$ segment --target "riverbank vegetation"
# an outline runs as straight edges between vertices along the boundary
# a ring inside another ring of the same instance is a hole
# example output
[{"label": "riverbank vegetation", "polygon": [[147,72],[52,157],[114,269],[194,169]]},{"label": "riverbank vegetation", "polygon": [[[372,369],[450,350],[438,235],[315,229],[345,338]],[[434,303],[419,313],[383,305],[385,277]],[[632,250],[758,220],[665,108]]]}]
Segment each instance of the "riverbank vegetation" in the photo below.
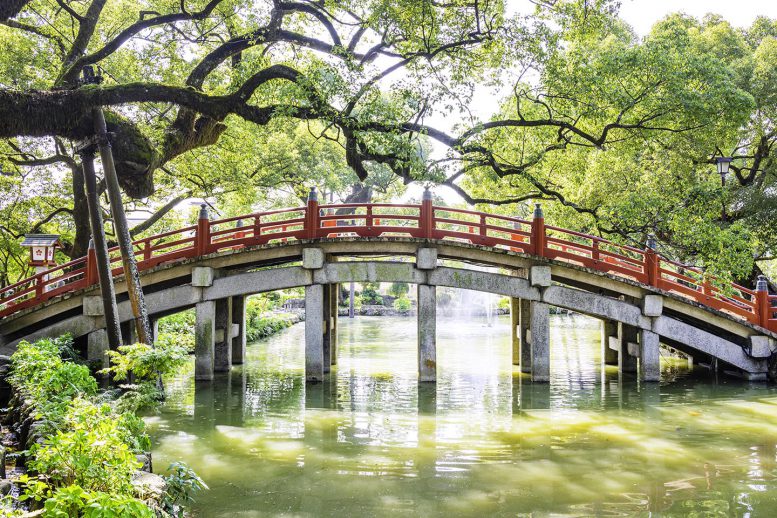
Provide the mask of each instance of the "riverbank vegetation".
[{"label": "riverbank vegetation", "polygon": [[147,518],[158,516],[181,516],[181,504],[186,503],[194,491],[204,488],[204,483],[183,464],[171,465],[171,473],[163,478],[150,473],[150,442],[138,412],[158,402],[158,394],[150,395],[156,378],[177,368],[182,361],[183,349],[161,347],[154,350],[146,346],[130,346],[112,354],[113,367],[108,371],[118,380],[126,382],[131,371],[136,382],[108,390],[99,390],[97,381],[87,366],[72,355],[73,343],[68,335],[55,339],[45,339],[34,343],[22,342],[12,357],[8,380],[14,391],[9,414],[6,420],[11,422],[20,442],[19,460],[27,470],[13,482],[19,489],[19,497],[7,496],[3,499],[2,516],[23,516],[26,511],[40,509],[43,516],[62,517],[106,517]]}]

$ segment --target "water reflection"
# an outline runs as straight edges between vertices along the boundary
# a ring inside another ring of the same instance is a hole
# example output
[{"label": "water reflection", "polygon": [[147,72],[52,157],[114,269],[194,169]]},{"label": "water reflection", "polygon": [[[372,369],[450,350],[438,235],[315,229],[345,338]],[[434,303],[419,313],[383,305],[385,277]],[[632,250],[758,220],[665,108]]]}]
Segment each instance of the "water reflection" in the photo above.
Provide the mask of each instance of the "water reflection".
[{"label": "water reflection", "polygon": [[441,321],[438,326],[438,383],[419,385],[415,379],[415,320],[364,318],[340,321],[339,364],[325,383],[304,386],[303,326],[296,326],[273,338],[248,347],[248,362],[208,384],[193,383],[190,372],[168,382],[170,394],[161,416],[148,419],[156,444],[155,463],[158,467],[181,457],[193,466],[213,489],[199,497],[196,512],[201,516],[399,516],[555,514],[572,516],[648,514],[774,515],[777,511],[777,394],[766,386],[721,379],[716,385],[707,374],[667,364],[662,374],[667,384],[642,384],[632,375],[619,375],[614,368],[600,369],[598,322],[578,317],[553,316],[550,384],[534,384],[511,365],[508,319],[501,319],[490,327],[476,319]]}]

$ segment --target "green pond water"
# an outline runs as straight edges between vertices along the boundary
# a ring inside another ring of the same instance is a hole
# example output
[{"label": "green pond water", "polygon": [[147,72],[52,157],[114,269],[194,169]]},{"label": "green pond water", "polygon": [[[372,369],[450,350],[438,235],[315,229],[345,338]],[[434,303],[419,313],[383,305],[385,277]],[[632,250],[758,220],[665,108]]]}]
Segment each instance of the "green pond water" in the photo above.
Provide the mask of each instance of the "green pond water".
[{"label": "green pond water", "polygon": [[326,383],[304,386],[304,325],[299,325],[248,347],[248,362],[206,384],[193,383],[191,369],[168,381],[169,398],[159,415],[148,418],[156,470],[161,473],[171,461],[183,459],[205,479],[211,490],[198,495],[193,510],[196,516],[250,517],[269,516],[777,516],[777,392],[764,385],[714,377],[702,369],[690,372],[685,361],[664,357],[661,384],[641,384],[632,376],[619,377],[616,368],[600,369],[599,322],[579,316],[551,316],[551,383],[534,385],[511,364],[508,317],[501,317],[490,327],[478,318],[451,318],[438,320],[438,384],[419,386],[416,382],[416,326],[414,318],[340,318],[338,365]]}]

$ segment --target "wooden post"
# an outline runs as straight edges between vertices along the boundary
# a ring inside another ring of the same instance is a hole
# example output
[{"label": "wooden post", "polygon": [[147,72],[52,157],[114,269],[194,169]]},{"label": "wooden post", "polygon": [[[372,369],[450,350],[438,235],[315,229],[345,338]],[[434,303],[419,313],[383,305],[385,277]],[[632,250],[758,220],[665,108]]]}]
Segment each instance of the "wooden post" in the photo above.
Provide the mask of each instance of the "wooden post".
[{"label": "wooden post", "polygon": [[758,317],[759,325],[764,328],[769,329],[769,321],[772,315],[772,310],[769,298],[767,277],[763,275],[759,275],[756,285],[756,295],[755,306]]},{"label": "wooden post", "polygon": [[531,248],[533,252],[533,255],[544,257],[546,249],[546,235],[544,217],[541,205],[537,203],[534,211],[531,230]]},{"label": "wooden post", "polygon": [[648,285],[655,287],[659,287],[660,274],[659,269],[659,258],[656,252],[656,244],[654,235],[649,235],[647,239],[644,255],[645,259],[645,267],[647,275]]},{"label": "wooden post", "polygon": [[90,239],[86,259],[86,269],[85,278],[87,286],[91,286],[97,283],[99,279],[99,276],[97,266],[97,259],[95,247],[93,239]]},{"label": "wooden post", "polygon": [[116,237],[118,241],[121,253],[127,290],[137,330],[138,339],[141,343],[152,344],[152,334],[136,261],[135,254],[122,202],[119,184],[112,153],[112,149],[102,108],[98,107],[92,110],[94,127],[99,148]]},{"label": "wooden post", "polygon": [[201,208],[199,214],[196,228],[195,241],[195,252],[198,257],[206,254],[209,248],[210,242],[210,223],[209,216],[206,204],[201,204]]},{"label": "wooden post", "polygon": [[87,148],[81,149],[79,153],[81,158],[92,237],[92,242],[96,268],[99,280],[109,347],[114,350],[122,344],[122,340],[119,319],[109,255],[105,236],[94,167],[94,148],[92,144]]},{"label": "wooden post", "polygon": [[309,193],[307,204],[305,222],[305,235],[307,239],[316,239],[318,235],[319,219],[319,210],[318,195],[314,186]]},{"label": "wooden post", "polygon": [[432,239],[434,236],[434,211],[432,203],[432,192],[427,188],[423,194],[419,215],[419,226],[421,230],[421,238]]}]

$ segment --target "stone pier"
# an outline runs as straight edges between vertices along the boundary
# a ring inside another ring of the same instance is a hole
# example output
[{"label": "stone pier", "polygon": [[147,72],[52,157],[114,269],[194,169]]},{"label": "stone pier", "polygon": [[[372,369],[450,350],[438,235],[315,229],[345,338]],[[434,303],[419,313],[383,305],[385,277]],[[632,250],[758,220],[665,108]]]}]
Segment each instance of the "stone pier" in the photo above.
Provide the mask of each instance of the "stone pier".
[{"label": "stone pier", "polygon": [[332,284],[325,284],[323,287],[323,304],[322,308],[323,312],[322,318],[323,338],[323,368],[325,374],[330,373],[332,364],[331,357],[332,332],[331,325],[331,310]]},{"label": "stone pier", "polygon": [[659,381],[660,375],[660,356],[659,335],[647,330],[640,330],[639,338],[640,370],[640,378],[644,381],[651,381],[649,382]]},{"label": "stone pier", "polygon": [[216,301],[198,302],[195,307],[195,380],[213,380],[214,374],[214,357],[216,326]]},{"label": "stone pier", "polygon": [[532,301],[530,309],[530,327],[529,331],[531,355],[531,377],[533,382],[548,382],[550,377],[549,333],[549,305],[541,302]]},{"label": "stone pier", "polygon": [[324,378],[324,362],[325,358],[324,351],[324,330],[323,326],[324,296],[324,286],[320,284],[314,284],[305,287],[305,363],[306,382],[321,382]]},{"label": "stone pier", "polygon": [[337,346],[338,344],[337,337],[339,300],[340,286],[339,284],[332,284],[330,291],[330,324],[327,331],[330,335],[329,339],[330,349],[330,364],[334,366],[337,364]]},{"label": "stone pier", "polygon": [[247,296],[232,296],[232,331],[233,331],[231,352],[232,356],[232,364],[237,365],[245,363],[246,347],[246,308]]},{"label": "stone pier", "polygon": [[232,297],[216,300],[215,311],[214,370],[217,372],[227,372],[231,369],[232,359]]},{"label": "stone pier", "polygon": [[510,301],[511,331],[512,359],[512,365],[521,365],[520,353],[521,343],[520,320],[520,300],[522,299],[512,297]]},{"label": "stone pier", "polygon": [[418,378],[420,382],[436,382],[436,287],[422,284],[417,284],[418,304],[417,318],[418,322]]},{"label": "stone pier", "polygon": [[619,352],[617,348],[611,347],[611,339],[614,338],[617,340],[618,334],[618,322],[610,320],[601,320],[601,357],[603,365],[618,365],[618,356]]},{"label": "stone pier", "polygon": [[518,324],[520,352],[520,371],[523,373],[531,373],[532,364],[531,361],[530,332],[531,301],[526,299],[519,299],[519,324]]},{"label": "stone pier", "polygon": [[103,328],[93,331],[87,335],[87,360],[99,362],[99,368],[106,368],[110,366],[109,358],[107,354],[109,347],[109,342],[107,330]]},{"label": "stone pier", "polygon": [[620,373],[637,373],[637,357],[633,354],[638,340],[638,328],[622,323],[618,323],[618,335],[616,345],[618,352],[618,368]]}]

